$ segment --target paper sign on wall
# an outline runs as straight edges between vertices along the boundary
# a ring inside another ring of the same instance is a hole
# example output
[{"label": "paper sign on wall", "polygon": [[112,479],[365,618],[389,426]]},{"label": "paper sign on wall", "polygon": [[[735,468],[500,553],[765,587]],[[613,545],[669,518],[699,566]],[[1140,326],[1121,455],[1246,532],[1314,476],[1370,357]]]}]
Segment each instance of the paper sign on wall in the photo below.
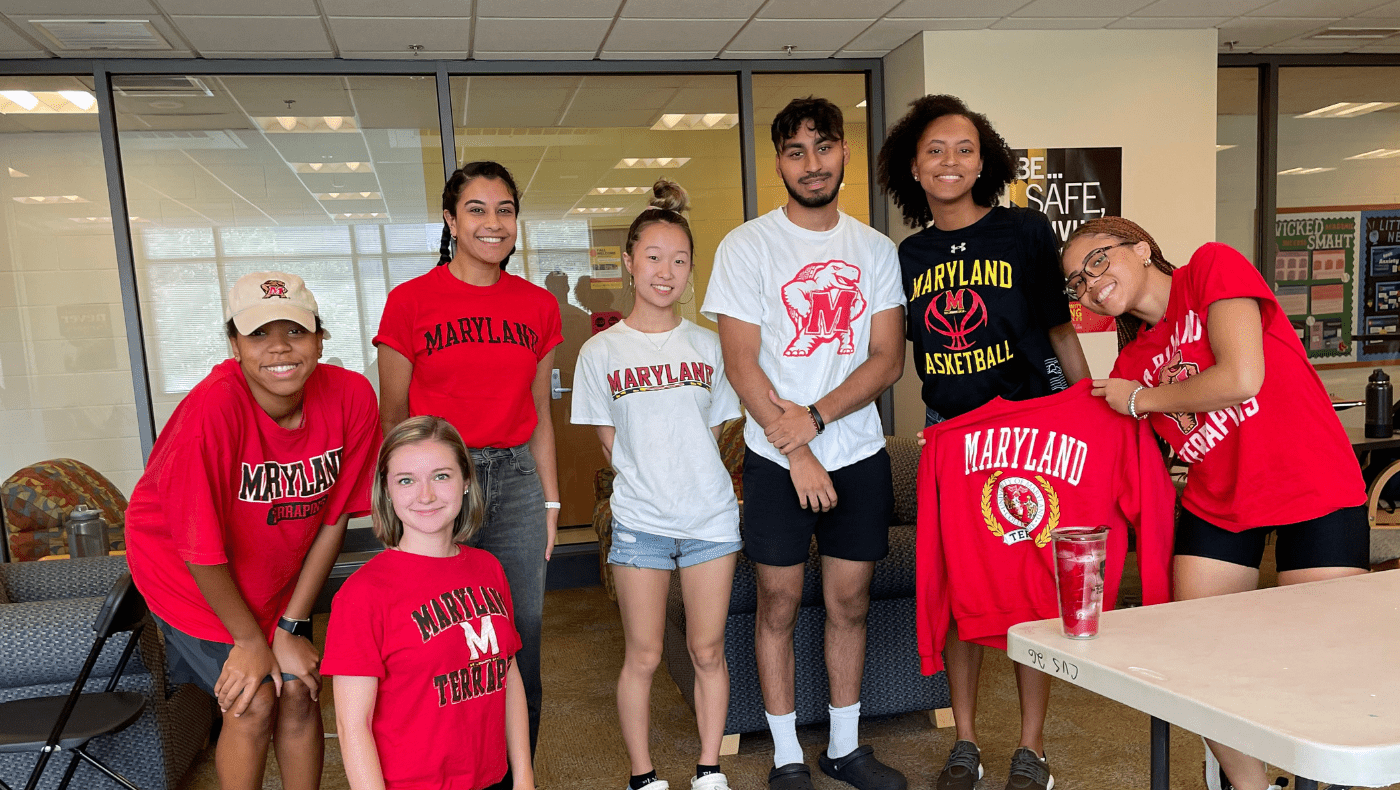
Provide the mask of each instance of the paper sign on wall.
[{"label": "paper sign on wall", "polygon": [[622,273],[621,250],[618,246],[598,246],[590,248],[591,274],[591,288],[595,289],[616,290],[622,288]]}]

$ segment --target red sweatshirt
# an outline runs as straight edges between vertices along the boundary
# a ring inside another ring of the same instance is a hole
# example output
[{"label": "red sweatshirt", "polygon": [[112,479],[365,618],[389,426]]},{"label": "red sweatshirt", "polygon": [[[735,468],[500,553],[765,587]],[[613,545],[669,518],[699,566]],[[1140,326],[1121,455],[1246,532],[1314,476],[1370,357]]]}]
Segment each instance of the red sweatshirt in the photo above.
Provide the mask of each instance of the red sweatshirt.
[{"label": "red sweatshirt", "polygon": [[1109,530],[1104,602],[1108,609],[1116,598],[1127,549],[1127,526],[1137,530],[1137,548],[1145,605],[1169,601],[1175,493],[1149,425],[1118,414],[1092,394],[1087,380],[1059,393],[1018,403],[998,398],[975,410],[929,428],[918,472],[917,621],[922,672],[929,675],[943,669],[942,653],[951,615],[963,640],[1005,650],[1007,629],[1017,623],[1059,617],[1049,532],[1060,525],[1107,526]]}]

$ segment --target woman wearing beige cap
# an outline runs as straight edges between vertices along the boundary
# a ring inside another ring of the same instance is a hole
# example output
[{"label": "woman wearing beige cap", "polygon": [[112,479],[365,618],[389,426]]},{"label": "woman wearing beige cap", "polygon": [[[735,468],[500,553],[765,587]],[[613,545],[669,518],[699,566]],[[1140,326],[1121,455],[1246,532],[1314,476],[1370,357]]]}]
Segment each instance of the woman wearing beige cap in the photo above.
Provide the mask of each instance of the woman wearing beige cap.
[{"label": "woman wearing beige cap", "polygon": [[148,466],[132,495],[126,518],[129,568],[165,636],[172,683],[194,683],[218,698],[224,724],[215,755],[221,788],[260,788],[269,740],[276,748],[284,786],[293,790],[318,788],[324,748],[319,705],[319,654],[311,642],[310,611],[339,550],[348,518],[370,512],[370,482],[381,437],[376,399],[369,382],[360,374],[318,363],[325,337],[315,298],[296,274],[262,271],[241,277],[230,291],[225,315],[232,358],[217,365],[180,403],[156,441]]}]

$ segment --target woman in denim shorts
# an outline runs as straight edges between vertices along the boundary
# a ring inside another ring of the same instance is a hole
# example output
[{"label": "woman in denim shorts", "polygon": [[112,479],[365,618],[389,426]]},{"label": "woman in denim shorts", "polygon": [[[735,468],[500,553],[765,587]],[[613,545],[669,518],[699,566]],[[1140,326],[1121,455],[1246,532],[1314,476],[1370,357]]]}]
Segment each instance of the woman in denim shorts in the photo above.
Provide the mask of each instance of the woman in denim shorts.
[{"label": "woman in denim shorts", "polygon": [[616,474],[611,502],[615,520],[608,562],[612,564],[625,633],[625,661],[618,683],[618,707],[623,738],[631,761],[631,789],[667,790],[669,783],[657,778],[648,750],[650,686],[661,656],[671,570],[679,569],[686,614],[687,644],[696,672],[696,712],[702,750],[691,784],[692,790],[729,790],[717,760],[728,708],[729,680],[724,654],[724,630],[740,538],[738,506],[731,479],[718,453],[717,439],[722,422],[740,415],[738,398],[725,378],[718,335],[676,315],[674,305],[683,299],[692,271],[693,238],[685,215],[686,195],[678,185],[663,179],[654,185],[652,203],[630,226],[623,258],[637,293],[629,317],[584,343],[577,361],[572,422],[594,425]]}]

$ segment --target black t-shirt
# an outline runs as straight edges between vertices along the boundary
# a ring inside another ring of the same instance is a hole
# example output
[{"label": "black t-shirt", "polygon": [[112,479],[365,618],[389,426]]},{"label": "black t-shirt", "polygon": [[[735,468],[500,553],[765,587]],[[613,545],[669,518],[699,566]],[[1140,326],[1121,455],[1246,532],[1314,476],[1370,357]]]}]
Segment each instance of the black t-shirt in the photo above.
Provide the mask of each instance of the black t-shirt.
[{"label": "black t-shirt", "polygon": [[923,382],[922,399],[942,420],[968,412],[999,396],[1011,400],[1024,400],[1064,389],[1068,385],[1049,340],[1048,329],[1071,321],[1059,265],[1058,244],[1048,219],[1038,212],[1018,207],[996,207],[971,226],[948,232],[930,226],[899,244],[903,288],[908,301],[907,336],[914,342],[915,366]]}]

